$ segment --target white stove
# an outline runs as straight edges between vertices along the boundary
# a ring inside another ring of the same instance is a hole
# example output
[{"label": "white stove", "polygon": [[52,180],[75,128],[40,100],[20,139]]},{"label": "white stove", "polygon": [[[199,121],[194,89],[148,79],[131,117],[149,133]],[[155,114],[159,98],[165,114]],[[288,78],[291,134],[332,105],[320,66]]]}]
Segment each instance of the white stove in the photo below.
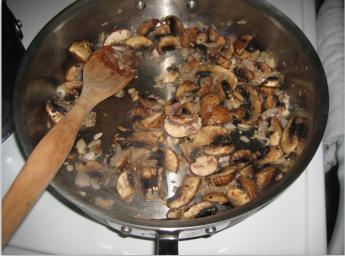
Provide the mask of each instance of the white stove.
[{"label": "white stove", "polygon": [[[220,254],[224,255],[233,254],[257,254],[266,255],[289,254],[326,254],[326,229],[323,162],[322,151],[320,147],[307,169],[282,195],[258,212],[236,225],[207,238],[199,238],[179,242],[179,253],[206,255]],[[103,226],[79,214],[67,207],[46,191],[39,200],[4,250],[3,254],[95,254],[99,255],[112,254],[154,254],[154,241],[129,237],[123,237]],[[69,0],[35,0],[29,1],[13,0],[6,2],[14,14],[24,24],[22,29],[24,36],[23,43],[26,48],[39,30],[55,15],[73,1]],[[314,46],[316,41],[315,32],[315,8],[314,1],[308,0],[270,0],[270,2],[292,19],[305,33]],[[23,165],[24,161],[13,134],[2,144],[2,194],[3,196]]]}]

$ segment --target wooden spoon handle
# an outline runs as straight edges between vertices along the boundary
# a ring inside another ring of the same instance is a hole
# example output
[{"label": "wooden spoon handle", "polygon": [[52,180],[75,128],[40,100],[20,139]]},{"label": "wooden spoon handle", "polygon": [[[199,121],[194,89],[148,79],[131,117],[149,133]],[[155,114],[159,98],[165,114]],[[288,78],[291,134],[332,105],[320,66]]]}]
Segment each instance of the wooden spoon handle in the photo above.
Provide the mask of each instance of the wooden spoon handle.
[{"label": "wooden spoon handle", "polygon": [[85,104],[81,104],[80,99],[76,105],[70,110],[68,114],[47,133],[34,149],[12,185],[2,201],[2,247],[6,244],[36,201],[55,176],[57,172],[64,162],[72,147],[79,129],[86,115],[91,109]]}]

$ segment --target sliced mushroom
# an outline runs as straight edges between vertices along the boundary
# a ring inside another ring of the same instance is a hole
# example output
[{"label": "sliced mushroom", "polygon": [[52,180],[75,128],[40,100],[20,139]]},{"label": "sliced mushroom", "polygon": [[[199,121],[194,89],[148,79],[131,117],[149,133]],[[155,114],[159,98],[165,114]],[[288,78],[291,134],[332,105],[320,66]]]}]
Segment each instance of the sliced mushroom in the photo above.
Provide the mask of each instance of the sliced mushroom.
[{"label": "sliced mushroom", "polygon": [[179,167],[179,160],[176,154],[172,149],[166,148],[164,151],[164,167],[168,170],[173,172],[177,172]]},{"label": "sliced mushroom", "polygon": [[148,201],[152,201],[156,199],[157,199],[157,195],[154,191],[158,191],[158,168],[152,167],[144,167],[140,170],[138,170],[138,189],[143,200]]},{"label": "sliced mushroom", "polygon": [[181,209],[169,209],[166,215],[167,219],[179,219],[181,215],[182,211]]},{"label": "sliced mushroom", "polygon": [[240,176],[239,179],[241,185],[249,196],[251,200],[257,196],[257,192],[255,184],[252,179],[249,178],[244,176]]},{"label": "sliced mushroom", "polygon": [[209,193],[208,193],[203,196],[202,197],[202,201],[205,201],[213,203],[225,204],[228,203],[228,199],[226,195],[224,193],[220,192],[211,192]]},{"label": "sliced mushroom", "polygon": [[158,51],[161,53],[163,53],[167,51],[172,51],[176,49],[181,48],[181,45],[180,40],[178,37],[170,36],[166,36],[161,38],[158,44]]},{"label": "sliced mushroom", "polygon": [[151,148],[155,146],[158,142],[159,136],[153,132],[147,131],[141,131],[139,132],[135,132],[130,135],[128,139],[128,144],[135,147],[144,147]]},{"label": "sliced mushroom", "polygon": [[96,172],[101,170],[105,167],[102,164],[94,160],[89,160],[91,161],[86,160],[88,161],[78,162],[75,165],[75,170],[78,172],[83,172],[85,173]]},{"label": "sliced mushroom", "polygon": [[72,65],[67,71],[65,75],[65,80],[68,81],[81,81],[82,79],[83,63],[77,63],[79,64]]},{"label": "sliced mushroom", "polygon": [[280,142],[282,135],[282,129],[279,120],[277,118],[273,117],[271,120],[272,135],[271,133],[270,138],[270,145],[273,146],[278,146]]},{"label": "sliced mushroom", "polygon": [[132,151],[131,149],[123,149],[125,150],[120,149],[111,157],[109,165],[111,167],[120,169],[124,168],[124,167],[127,163],[129,158],[131,157]]},{"label": "sliced mushroom", "polygon": [[[213,204],[209,202],[200,202],[195,204],[186,210],[182,212],[181,216],[179,217],[182,219],[191,219],[201,217],[205,217],[205,214],[207,210],[213,207]],[[212,212],[216,213],[216,208],[214,211],[212,208]],[[212,214],[208,214],[206,215],[210,215]]]},{"label": "sliced mushroom", "polygon": [[174,196],[166,200],[167,207],[172,208],[179,208],[184,206],[188,204],[194,197],[198,189],[201,182],[201,179],[198,177],[188,175],[186,176],[185,176],[180,186]]},{"label": "sliced mushroom", "polygon": [[245,82],[249,82],[253,80],[255,77],[255,76],[254,72],[246,68],[239,68],[235,69],[235,74]]},{"label": "sliced mushroom", "polygon": [[58,123],[65,115],[67,112],[68,111],[64,108],[60,106],[53,101],[48,101],[46,104],[46,110],[50,118],[54,123]]},{"label": "sliced mushroom", "polygon": [[204,152],[206,155],[219,156],[223,156],[231,154],[234,150],[234,148],[233,146],[213,145],[208,145],[204,147]]},{"label": "sliced mushroom", "polygon": [[160,128],[163,120],[164,120],[164,113],[162,112],[154,112],[154,113],[147,117],[137,122],[136,124],[139,128],[144,129],[149,129]]},{"label": "sliced mushroom", "polygon": [[136,37],[132,37],[126,40],[125,43],[126,44],[135,49],[139,49],[151,46],[153,44],[151,40],[146,37],[142,36],[134,36]]},{"label": "sliced mushroom", "polygon": [[181,34],[184,29],[184,27],[182,21],[177,17],[173,15],[169,16],[168,16],[163,19],[167,24],[169,24],[172,35],[177,36]]},{"label": "sliced mushroom", "polygon": [[200,110],[200,103],[198,102],[192,102],[191,101],[184,103],[182,106],[182,111],[184,111],[188,113],[189,114],[198,114]]},{"label": "sliced mushroom", "polygon": [[263,158],[256,160],[257,164],[261,165],[270,164],[268,163],[273,163],[283,156],[283,152],[279,146],[270,146],[268,152],[265,154]]},{"label": "sliced mushroom", "polygon": [[252,159],[252,154],[250,150],[246,149],[242,149],[238,150],[231,155],[231,164],[245,163],[251,161]]},{"label": "sliced mushroom", "polygon": [[196,43],[199,44],[206,44],[208,40],[208,36],[206,32],[199,32],[196,39]]},{"label": "sliced mushroom", "polygon": [[132,36],[130,31],[125,29],[120,29],[122,30],[118,30],[111,33],[107,36],[104,42],[104,46],[111,45],[111,44],[120,43],[128,39]]},{"label": "sliced mushroom", "polygon": [[253,39],[253,36],[249,34],[245,34],[241,36],[234,42],[234,48],[235,52],[237,55],[241,55],[247,46],[249,42]]},{"label": "sliced mushroom", "polygon": [[245,91],[249,94],[250,110],[248,119],[246,115],[245,117],[242,121],[243,123],[248,124],[254,124],[259,118],[262,112],[262,99],[261,97],[256,90],[249,86],[248,85],[245,89]]},{"label": "sliced mushroom", "polygon": [[64,83],[63,85],[65,89],[65,90],[67,93],[73,91],[73,90],[81,88],[82,84],[82,81],[78,81],[74,80],[76,81],[69,81]]},{"label": "sliced mushroom", "polygon": [[212,156],[203,156],[196,158],[195,162],[191,164],[191,172],[195,174],[195,175],[202,176],[202,177],[207,176],[213,173],[217,170],[218,161],[217,161],[216,157]]},{"label": "sliced mushroom", "polygon": [[170,99],[172,100],[167,101],[164,106],[165,114],[168,115],[174,115],[181,109],[181,105],[180,102],[175,99]]},{"label": "sliced mushroom", "polygon": [[92,52],[91,45],[91,43],[87,41],[76,41],[72,43],[68,50],[77,60],[84,62],[89,58]]},{"label": "sliced mushroom", "polygon": [[243,190],[238,188],[232,187],[230,187],[227,192],[227,196],[232,205],[236,206],[240,206],[245,204],[249,202],[251,200],[248,194]]},{"label": "sliced mushroom", "polygon": [[183,81],[183,82],[178,88],[176,92],[176,98],[178,99],[182,98],[185,94],[190,93],[198,89],[199,87],[198,85],[193,82],[189,80],[185,80],[187,81]]},{"label": "sliced mushroom", "polygon": [[259,189],[263,189],[273,181],[273,178],[276,173],[276,168],[271,166],[262,169],[255,174],[255,182],[257,186]]},{"label": "sliced mushroom", "polygon": [[283,82],[283,77],[281,76],[271,76],[267,78],[262,83],[261,85],[267,87],[273,88],[277,88],[281,86]]},{"label": "sliced mushroom", "polygon": [[164,128],[169,135],[179,138],[188,136],[194,133],[200,129],[202,125],[201,124],[201,119],[197,116],[199,115],[188,115],[179,117],[173,116],[167,116],[164,122]]},{"label": "sliced mushroom", "polygon": [[117,191],[122,199],[124,199],[130,201],[132,200],[132,196],[133,196],[136,190],[136,180],[135,175],[133,172],[129,171],[124,171],[119,177],[117,181]]},{"label": "sliced mushroom", "polygon": [[127,112],[127,116],[134,121],[137,120],[141,120],[145,118],[149,117],[150,114],[148,110],[141,106],[137,106],[131,109]]},{"label": "sliced mushroom", "polygon": [[183,30],[182,31],[180,35],[180,39],[182,47],[186,48],[190,48],[194,47],[195,44],[197,39],[198,33],[198,29],[195,27],[191,28],[187,28]]},{"label": "sliced mushroom", "polygon": [[234,90],[236,87],[238,82],[237,78],[235,74],[229,70],[224,68],[224,67],[218,65],[214,65],[211,70],[214,75],[214,79],[217,81],[222,81],[224,80],[228,82],[232,90]]},{"label": "sliced mushroom", "polygon": [[[299,140],[297,133],[296,135],[293,128],[296,126],[296,118],[291,118],[284,129],[281,140],[281,146],[284,153],[289,154],[295,150],[297,148]],[[298,117],[297,120],[298,122]]]},{"label": "sliced mushroom", "polygon": [[221,100],[219,96],[215,94],[209,94],[202,98],[202,99],[200,102],[200,114],[204,124],[207,124],[207,121],[212,112],[214,108],[215,107],[221,103]]},{"label": "sliced mushroom", "polygon": [[159,20],[157,19],[148,19],[143,22],[138,26],[136,31],[138,36],[147,36],[155,27],[158,24]]},{"label": "sliced mushroom", "polygon": [[252,165],[248,165],[239,170],[239,173],[241,176],[250,178],[252,177],[254,172],[253,167]]},{"label": "sliced mushroom", "polygon": [[161,24],[161,25],[155,28],[153,32],[154,36],[159,37],[165,36],[171,34],[171,32],[169,24]]},{"label": "sliced mushroom", "polygon": [[215,125],[222,125],[231,121],[231,117],[230,113],[228,109],[222,106],[215,106],[212,110],[212,111],[207,117],[204,122],[205,122],[205,124],[210,126]]},{"label": "sliced mushroom", "polygon": [[228,166],[224,168],[219,172],[210,176],[208,179],[210,183],[214,186],[223,186],[228,184],[235,179],[237,171],[237,168],[234,166]]}]

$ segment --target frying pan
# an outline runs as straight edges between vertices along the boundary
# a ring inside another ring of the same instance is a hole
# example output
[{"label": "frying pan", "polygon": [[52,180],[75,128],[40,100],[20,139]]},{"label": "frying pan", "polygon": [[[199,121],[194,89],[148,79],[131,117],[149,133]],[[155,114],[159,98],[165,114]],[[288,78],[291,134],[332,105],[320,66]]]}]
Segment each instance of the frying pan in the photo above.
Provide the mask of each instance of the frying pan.
[{"label": "frying pan", "polygon": [[[286,90],[293,105],[303,109],[308,118],[306,143],[303,151],[283,179],[272,185],[262,194],[245,205],[204,218],[189,220],[164,220],[167,207],[158,202],[144,202],[135,199],[129,204],[125,204],[114,191],[100,190],[84,197],[80,194],[80,190],[74,183],[75,174],[68,172],[62,168],[51,184],[52,188],[63,197],[75,205],[92,218],[127,235],[157,239],[156,254],[178,253],[177,240],[213,234],[238,223],[269,203],[297,179],[311,160],[321,141],[327,120],[328,110],[328,92],[326,78],[320,61],[313,47],[297,26],[276,8],[264,1],[246,0],[242,1],[236,0],[153,0],[141,1],[133,0],[121,1],[105,0],[101,1],[81,0],[69,6],[50,21],[35,38],[28,49],[17,75],[14,97],[14,118],[18,137],[25,155],[29,155],[33,148],[48,130],[47,125],[48,117],[45,111],[45,103],[54,96],[56,87],[63,82],[65,70],[73,61],[66,48],[75,40],[85,40],[95,41],[100,31],[109,32],[116,28],[134,28],[143,20],[154,17],[158,18],[169,15],[175,15],[181,18],[185,25],[194,24],[198,21],[215,25],[224,34],[232,32],[239,34],[248,32],[254,34],[258,44],[276,55],[278,66],[286,77],[287,85]],[[99,131],[103,132],[102,140],[105,151],[109,150],[112,136],[115,132],[114,128],[127,122],[126,113],[131,107],[131,99],[126,96],[120,99],[112,97],[97,106],[94,110],[98,113],[97,126],[82,132],[82,138],[90,139]],[[139,78],[133,81],[130,86],[154,93],[166,98],[171,96],[165,91],[152,88],[153,77],[168,66],[179,61],[179,56],[171,54],[162,57],[161,61],[156,65],[144,60],[139,71]],[[98,196],[113,199],[115,203],[109,210],[95,204],[94,199]]]}]

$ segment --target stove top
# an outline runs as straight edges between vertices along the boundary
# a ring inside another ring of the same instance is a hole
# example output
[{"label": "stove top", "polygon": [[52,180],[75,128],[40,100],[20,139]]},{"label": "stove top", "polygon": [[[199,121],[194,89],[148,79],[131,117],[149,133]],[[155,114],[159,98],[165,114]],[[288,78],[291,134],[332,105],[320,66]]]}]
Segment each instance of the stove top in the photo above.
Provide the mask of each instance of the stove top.
[{"label": "stove top", "polygon": [[[258,212],[236,225],[206,238],[198,238],[179,242],[179,254],[263,254],[267,255],[286,254],[326,254],[326,240],[323,161],[320,147],[307,169],[294,183],[275,200]],[[93,221],[68,207],[50,193],[46,190],[4,250],[4,254],[148,254],[152,254],[154,250],[154,241],[123,236]],[[32,0],[29,7],[27,1],[13,0],[7,3],[15,15],[23,24],[22,30],[24,35],[23,44],[26,48],[39,30],[57,13],[73,1],[69,0]],[[315,46],[315,7],[313,1],[301,0],[288,1],[278,0],[269,1],[290,17],[305,33]],[[17,174],[20,170],[24,162],[14,135],[11,135],[2,145],[2,194],[4,195]]]}]

